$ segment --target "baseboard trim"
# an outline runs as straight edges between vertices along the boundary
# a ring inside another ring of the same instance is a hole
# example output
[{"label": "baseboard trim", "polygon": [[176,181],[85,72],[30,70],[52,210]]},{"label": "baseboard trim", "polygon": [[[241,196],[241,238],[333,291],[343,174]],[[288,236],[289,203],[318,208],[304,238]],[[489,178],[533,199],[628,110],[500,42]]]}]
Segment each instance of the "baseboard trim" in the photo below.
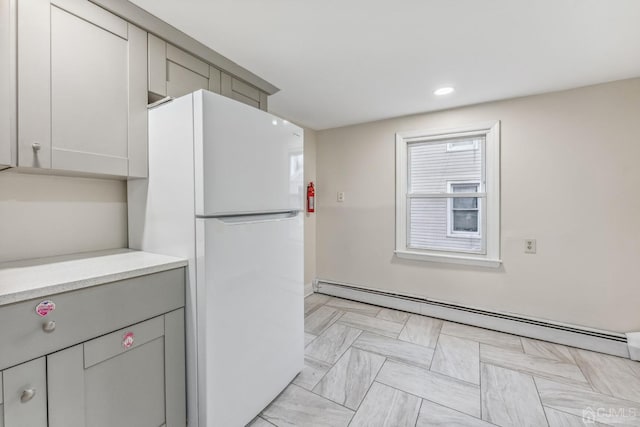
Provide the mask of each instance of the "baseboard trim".
[{"label": "baseboard trim", "polygon": [[629,351],[625,334],[600,330],[512,314],[498,312],[456,304],[432,300],[426,298],[359,286],[340,282],[318,279],[316,285],[315,292],[404,311],[513,334],[627,358],[629,358]]},{"label": "baseboard trim", "polygon": [[304,296],[306,297],[314,293],[314,291],[312,283],[306,283],[304,286]]}]

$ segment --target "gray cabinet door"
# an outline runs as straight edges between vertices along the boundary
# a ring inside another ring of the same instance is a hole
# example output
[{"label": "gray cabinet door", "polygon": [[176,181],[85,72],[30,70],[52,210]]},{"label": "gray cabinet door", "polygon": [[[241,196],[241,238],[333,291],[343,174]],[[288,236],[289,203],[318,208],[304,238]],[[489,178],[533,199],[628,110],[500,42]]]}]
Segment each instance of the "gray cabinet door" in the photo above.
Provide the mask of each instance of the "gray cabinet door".
[{"label": "gray cabinet door", "polygon": [[148,37],[148,81],[149,101],[152,102],[162,97],[168,96],[175,98],[182,96],[200,89],[204,89],[220,93],[220,71],[197,58],[151,34]]},{"label": "gray cabinet door", "polygon": [[167,61],[167,95],[173,98],[176,98],[190,93],[200,89],[208,89],[209,83],[208,78],[172,61]]},{"label": "gray cabinet door", "polygon": [[15,132],[16,114],[16,78],[15,73],[16,49],[16,7],[15,0],[0,0],[0,170],[10,166],[15,166],[15,152],[16,136]]},{"label": "gray cabinet door", "polygon": [[185,402],[184,345],[184,310],[180,309],[48,356],[49,427],[130,427],[186,426]]},{"label": "gray cabinet door", "polygon": [[86,0],[19,0],[18,41],[19,112],[18,127],[20,166],[35,167],[50,167],[55,169],[121,176],[146,176],[147,117],[146,112],[146,57],[147,41],[145,32]]},{"label": "gray cabinet door", "polygon": [[225,73],[222,73],[221,78],[221,94],[228,97],[263,110],[267,112],[267,94],[248,84]]},{"label": "gray cabinet door", "polygon": [[1,373],[2,380],[0,384],[2,391],[0,401],[0,427],[47,427],[47,399],[45,358],[40,358],[11,368]]},{"label": "gray cabinet door", "polygon": [[167,43],[163,40],[157,37],[152,34],[148,34],[148,83],[149,101],[153,102],[151,95],[155,95],[155,98],[162,98],[167,96],[167,90],[166,86],[167,76],[167,52],[166,54]]}]

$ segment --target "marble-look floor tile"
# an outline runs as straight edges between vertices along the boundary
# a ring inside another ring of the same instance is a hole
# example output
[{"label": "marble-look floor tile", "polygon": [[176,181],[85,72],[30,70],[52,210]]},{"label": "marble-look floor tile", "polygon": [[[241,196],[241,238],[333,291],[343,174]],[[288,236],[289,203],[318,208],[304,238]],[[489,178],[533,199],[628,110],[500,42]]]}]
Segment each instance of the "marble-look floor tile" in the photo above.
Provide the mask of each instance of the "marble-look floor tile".
[{"label": "marble-look floor tile", "polygon": [[303,370],[294,378],[293,383],[298,385],[306,389],[311,390],[317,385],[324,376],[331,368],[332,364],[322,361],[314,359],[306,355]]},{"label": "marble-look floor tile", "polygon": [[518,336],[503,333],[486,329],[450,322],[445,322],[442,328],[442,333],[476,341],[498,347],[510,349],[521,352],[523,351],[520,339]]},{"label": "marble-look floor tile", "polygon": [[555,359],[563,362],[575,364],[575,361],[570,352],[569,348],[563,345],[522,337],[521,339],[523,347],[525,353],[530,355],[543,357],[550,359]]},{"label": "marble-look floor tile", "polygon": [[311,334],[305,332],[304,335],[304,345],[305,347],[318,336]]},{"label": "marble-look floor tile", "polygon": [[460,411],[476,417],[480,417],[480,388],[475,385],[457,380],[446,376],[413,366],[387,360],[378,374],[376,381],[392,387]]},{"label": "marble-look floor tile", "polygon": [[480,344],[480,356],[481,362],[523,372],[535,376],[562,382],[589,389],[591,389],[587,381],[579,368],[574,364],[518,352],[483,344]]},{"label": "marble-look floor tile", "polygon": [[432,371],[475,384],[480,384],[480,351],[478,342],[441,334],[435,351],[431,367]]},{"label": "marble-look floor tile", "polygon": [[330,427],[348,426],[354,412],[337,404],[315,394],[295,385],[290,385],[264,410],[261,416],[278,427],[287,427],[310,426],[319,427],[323,426]]},{"label": "marble-look floor tile", "polygon": [[432,318],[419,315],[411,314],[400,334],[399,339],[405,341],[431,348],[435,348],[438,337],[443,324],[442,320]]},{"label": "marble-look floor tile", "polygon": [[247,425],[247,427],[274,427],[274,425],[263,419],[259,417],[256,417],[252,422]]},{"label": "marble-look floor tile", "polygon": [[305,354],[315,359],[327,362],[332,364],[336,362],[358,337],[363,331],[339,324],[335,324],[330,327],[321,335],[308,345],[305,350]]},{"label": "marble-look floor tile", "polygon": [[624,426],[640,426],[640,403],[622,399],[599,393],[578,388],[573,386],[544,379],[535,378],[537,389],[543,405],[567,413],[583,418],[590,419],[607,425]]},{"label": "marble-look floor tile", "polygon": [[353,344],[353,347],[379,354],[394,360],[428,369],[431,363],[433,355],[433,349],[402,341],[373,334],[368,332],[363,332]]},{"label": "marble-look floor tile", "polygon": [[486,364],[482,364],[481,369],[482,407],[482,419],[502,427],[521,426],[539,427],[547,425],[546,418],[536,390],[536,386],[532,377],[523,373]]},{"label": "marble-look floor tile", "polygon": [[409,313],[401,311],[386,308],[382,308],[380,312],[375,316],[380,319],[391,321],[398,323],[404,324],[409,317]]},{"label": "marble-look floor tile", "polygon": [[338,322],[346,325],[355,328],[385,336],[392,338],[397,338],[402,328],[402,324],[397,323],[369,316],[351,312],[347,312],[340,318]]},{"label": "marble-look floor tile", "polygon": [[344,312],[332,307],[322,306],[306,317],[305,322],[305,332],[315,335],[320,335],[341,317],[344,313]]},{"label": "marble-look floor tile", "polygon": [[330,370],[322,379],[313,390],[313,392],[351,409],[357,409],[365,396],[385,360],[385,357],[372,353],[367,352],[354,348],[350,348]]},{"label": "marble-look floor tile", "polygon": [[336,298],[334,297],[329,300],[325,305],[336,308],[343,311],[356,313],[370,316],[375,317],[380,311],[382,307],[375,306],[354,301]]},{"label": "marble-look floor tile", "polygon": [[365,399],[356,413],[349,427],[414,427],[416,422],[421,403],[421,399],[412,395],[376,382],[372,386]]},{"label": "marble-look floor tile", "polygon": [[330,300],[331,297],[322,294],[314,293],[304,299],[305,316],[306,316],[316,310]]},{"label": "marble-look floor tile", "polygon": [[565,413],[549,407],[544,407],[549,427],[606,427],[606,425],[596,422],[590,419]]},{"label": "marble-look floor tile", "polygon": [[423,400],[416,426],[417,427],[490,427],[494,425],[480,419],[432,402],[427,400]]},{"label": "marble-look floor tile", "polygon": [[640,363],[631,361],[631,360],[609,355],[577,349],[571,349],[571,352],[578,365],[595,391],[605,394],[624,399],[640,402],[640,375],[636,372],[635,365]]}]

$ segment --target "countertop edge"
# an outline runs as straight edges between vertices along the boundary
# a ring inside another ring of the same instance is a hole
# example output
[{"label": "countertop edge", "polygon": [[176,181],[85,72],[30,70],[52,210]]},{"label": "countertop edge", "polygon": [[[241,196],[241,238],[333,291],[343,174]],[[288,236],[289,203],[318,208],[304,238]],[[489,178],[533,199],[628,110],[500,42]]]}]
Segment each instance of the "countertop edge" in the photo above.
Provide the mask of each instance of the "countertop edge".
[{"label": "countertop edge", "polygon": [[111,273],[89,278],[62,283],[58,283],[22,291],[18,291],[4,295],[0,294],[0,307],[7,305],[58,294],[114,282],[160,272],[186,267],[188,266],[188,260],[178,260],[164,263]]}]

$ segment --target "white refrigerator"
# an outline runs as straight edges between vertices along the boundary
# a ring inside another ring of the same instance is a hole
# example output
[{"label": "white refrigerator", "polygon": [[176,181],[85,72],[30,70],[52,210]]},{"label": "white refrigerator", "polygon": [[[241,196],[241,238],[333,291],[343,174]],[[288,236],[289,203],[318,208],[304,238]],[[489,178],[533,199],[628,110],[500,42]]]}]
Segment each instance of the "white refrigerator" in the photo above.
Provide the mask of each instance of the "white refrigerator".
[{"label": "white refrigerator", "polygon": [[201,90],[149,110],[149,178],[128,181],[129,219],[129,243],[131,248],[189,258],[187,297],[187,402],[189,425],[203,427],[233,427],[245,425],[273,400],[302,369],[304,356],[303,308],[303,132],[301,128],[268,113],[207,91]]}]

